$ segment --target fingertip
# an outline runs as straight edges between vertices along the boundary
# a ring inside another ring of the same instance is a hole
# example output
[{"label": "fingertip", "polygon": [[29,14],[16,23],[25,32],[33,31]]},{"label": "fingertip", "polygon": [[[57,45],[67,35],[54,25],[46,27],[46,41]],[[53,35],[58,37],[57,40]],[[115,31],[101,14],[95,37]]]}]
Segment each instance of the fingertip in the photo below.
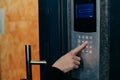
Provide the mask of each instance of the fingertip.
[{"label": "fingertip", "polygon": [[72,54],[75,55],[79,53],[77,52],[79,52],[83,49],[88,45],[88,41],[86,41],[81,45],[80,45],[74,49],[72,50],[71,51]]},{"label": "fingertip", "polygon": [[85,48],[88,44],[88,41],[86,41],[82,44]]},{"label": "fingertip", "polygon": [[88,44],[88,41],[83,42],[86,44]]}]

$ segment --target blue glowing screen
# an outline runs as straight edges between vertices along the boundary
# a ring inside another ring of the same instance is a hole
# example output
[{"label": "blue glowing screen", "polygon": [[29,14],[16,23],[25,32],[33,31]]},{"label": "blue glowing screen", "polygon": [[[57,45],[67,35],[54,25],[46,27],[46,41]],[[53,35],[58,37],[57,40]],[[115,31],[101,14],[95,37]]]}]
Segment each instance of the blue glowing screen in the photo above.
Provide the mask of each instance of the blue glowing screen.
[{"label": "blue glowing screen", "polygon": [[76,7],[76,18],[89,18],[94,17],[94,4],[77,4]]}]

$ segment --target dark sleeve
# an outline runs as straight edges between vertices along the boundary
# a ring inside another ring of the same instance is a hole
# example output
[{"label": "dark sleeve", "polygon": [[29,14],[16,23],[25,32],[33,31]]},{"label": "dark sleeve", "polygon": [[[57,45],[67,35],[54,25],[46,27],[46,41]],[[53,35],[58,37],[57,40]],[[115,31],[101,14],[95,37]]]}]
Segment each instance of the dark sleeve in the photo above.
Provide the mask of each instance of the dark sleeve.
[{"label": "dark sleeve", "polygon": [[66,80],[65,73],[58,69],[54,67],[49,67],[49,72],[47,72],[47,80]]}]

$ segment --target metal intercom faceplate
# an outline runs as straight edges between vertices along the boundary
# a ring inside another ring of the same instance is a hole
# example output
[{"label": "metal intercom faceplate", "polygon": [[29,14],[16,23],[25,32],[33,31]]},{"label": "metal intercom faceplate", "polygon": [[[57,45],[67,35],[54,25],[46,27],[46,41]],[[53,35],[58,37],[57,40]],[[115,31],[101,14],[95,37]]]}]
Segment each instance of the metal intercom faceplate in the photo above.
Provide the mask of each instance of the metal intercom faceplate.
[{"label": "metal intercom faceplate", "polygon": [[[75,6],[76,8],[75,3],[75,1],[77,2],[77,0],[73,0],[68,0],[68,12],[67,10],[68,18],[68,25],[69,33],[69,37],[68,41],[70,45],[67,45],[71,48],[69,49],[72,49],[83,43],[84,41],[88,41],[89,43],[87,47],[83,50],[82,51],[82,52],[78,54],[79,57],[80,55],[82,59],[81,64],[79,68],[80,69],[73,70],[71,74],[72,77],[79,80],[99,80],[99,58],[100,52],[99,48],[100,44],[100,8],[99,4],[100,4],[99,0],[96,0],[94,4],[96,8],[93,9],[95,9],[95,13],[94,16],[96,17],[95,22],[96,23],[94,28],[97,28],[92,31],[88,31],[90,30],[85,31],[85,29],[90,28],[90,26],[84,27],[86,28],[82,31],[83,28],[80,29],[80,31],[76,30],[75,29],[76,24],[75,21],[76,21],[75,18]],[[85,3],[84,4],[83,2],[82,7],[81,6],[81,5],[78,7],[81,8],[79,7],[84,8],[83,7],[83,6]],[[83,11],[87,10],[86,9],[86,6],[84,9],[86,10],[81,10]],[[82,15],[80,11],[80,16]],[[89,4],[88,2],[85,4]],[[83,25],[86,23],[82,23]],[[78,2],[77,5],[79,4]],[[78,27],[79,29],[79,24]],[[92,1],[94,0],[90,0]],[[79,1],[81,0],[78,0]],[[90,3],[91,5],[91,2]],[[87,6],[88,8],[88,5]],[[86,15],[85,16],[86,18]]]}]

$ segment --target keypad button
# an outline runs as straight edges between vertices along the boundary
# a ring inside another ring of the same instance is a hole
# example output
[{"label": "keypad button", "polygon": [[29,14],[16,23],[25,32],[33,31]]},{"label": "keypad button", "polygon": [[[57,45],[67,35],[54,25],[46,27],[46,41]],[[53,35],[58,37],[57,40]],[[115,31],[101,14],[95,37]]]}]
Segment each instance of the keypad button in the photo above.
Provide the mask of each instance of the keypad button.
[{"label": "keypad button", "polygon": [[93,37],[91,36],[88,38],[93,39]]},{"label": "keypad button", "polygon": [[93,46],[89,46],[90,50],[92,47]]},{"label": "keypad button", "polygon": [[76,41],[80,43],[80,39],[76,39],[78,40]]},{"label": "keypad button", "polygon": [[87,49],[86,52],[87,53],[88,53]]},{"label": "keypad button", "polygon": [[83,40],[85,37],[86,36],[82,36]]},{"label": "keypad button", "polygon": [[88,39],[88,36],[84,37],[87,39]]},{"label": "keypad button", "polygon": [[92,52],[90,49],[89,53],[91,54]]},{"label": "keypad button", "polygon": [[79,34],[78,38],[80,39],[81,37]]},{"label": "keypad button", "polygon": [[85,42],[83,39],[82,43]]}]

